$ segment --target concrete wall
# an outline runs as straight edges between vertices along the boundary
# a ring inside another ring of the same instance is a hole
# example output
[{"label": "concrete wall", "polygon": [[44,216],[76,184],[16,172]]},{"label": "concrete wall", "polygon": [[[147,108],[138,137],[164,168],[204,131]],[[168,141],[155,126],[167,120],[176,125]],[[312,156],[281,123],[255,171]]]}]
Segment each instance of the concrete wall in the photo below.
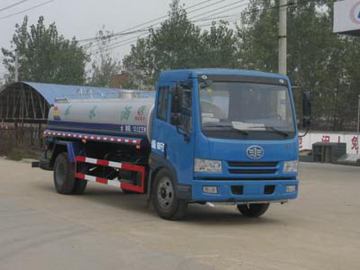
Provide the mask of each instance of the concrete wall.
[{"label": "concrete wall", "polygon": [[[358,139],[358,135],[354,132],[355,133],[339,132],[309,132],[305,137],[301,138],[299,138],[299,149],[302,150],[308,150],[312,149],[312,144],[316,143],[317,142],[330,142],[334,143],[339,142],[345,142],[346,144],[347,150],[347,154],[356,154],[360,156],[360,152],[358,140],[360,137],[360,135]],[[302,132],[299,133],[302,134]]]}]

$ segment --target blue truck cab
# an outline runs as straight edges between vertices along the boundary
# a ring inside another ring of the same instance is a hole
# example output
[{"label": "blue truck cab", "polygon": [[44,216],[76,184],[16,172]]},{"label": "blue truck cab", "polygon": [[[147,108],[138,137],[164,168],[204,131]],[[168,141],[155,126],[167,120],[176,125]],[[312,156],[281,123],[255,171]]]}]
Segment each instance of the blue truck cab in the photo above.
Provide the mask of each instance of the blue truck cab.
[{"label": "blue truck cab", "polygon": [[283,75],[253,71],[224,69],[194,69],[192,70],[178,70],[162,72],[157,85],[155,108],[151,133],[151,152],[149,162],[152,172],[158,172],[159,168],[166,171],[164,179],[154,196],[163,196],[163,205],[170,204],[174,191],[165,187],[173,182],[177,199],[187,202],[231,202],[236,204],[241,212],[248,216],[258,216],[264,213],[271,202],[285,202],[298,196],[298,139],[293,98],[289,79]]}]

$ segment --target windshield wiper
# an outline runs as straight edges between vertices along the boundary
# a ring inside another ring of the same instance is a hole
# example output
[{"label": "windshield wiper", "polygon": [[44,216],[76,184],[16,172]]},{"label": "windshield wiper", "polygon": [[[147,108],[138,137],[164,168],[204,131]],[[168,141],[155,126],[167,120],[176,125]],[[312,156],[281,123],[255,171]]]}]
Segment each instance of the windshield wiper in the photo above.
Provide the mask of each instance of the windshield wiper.
[{"label": "windshield wiper", "polygon": [[211,127],[220,128],[231,128],[229,129],[234,130],[244,135],[248,135],[248,132],[244,130],[238,129],[233,127],[232,124],[208,124],[203,127],[205,128],[209,128],[207,127],[213,128]]},{"label": "windshield wiper", "polygon": [[285,131],[279,129],[272,126],[265,126],[265,129],[268,130],[272,131],[276,133],[285,136],[283,137],[288,137],[289,135],[289,133]]},{"label": "windshield wiper", "polygon": [[234,130],[235,130],[240,133],[244,135],[248,135],[248,132],[244,130],[234,128],[234,127],[231,128]]}]

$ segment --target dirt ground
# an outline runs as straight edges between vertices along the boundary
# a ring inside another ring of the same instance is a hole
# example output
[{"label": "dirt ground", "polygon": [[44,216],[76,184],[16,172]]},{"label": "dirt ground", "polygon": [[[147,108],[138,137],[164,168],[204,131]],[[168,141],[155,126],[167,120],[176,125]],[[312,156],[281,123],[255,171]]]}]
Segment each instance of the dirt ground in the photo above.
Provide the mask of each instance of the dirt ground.
[{"label": "dirt ground", "polygon": [[166,221],[159,218],[147,206],[145,197],[138,195],[126,195],[115,189],[97,184],[89,184],[86,194],[79,196],[67,196],[56,194],[53,188],[52,173],[30,168],[30,164],[0,159],[0,270],[85,269],[180,269],[267,269],[317,269],[355,270],[360,268],[360,167],[318,164],[301,164],[301,193],[299,199],[284,205],[274,204],[265,216],[259,219],[247,219],[238,214],[234,206],[221,206],[213,208],[195,205],[190,207],[189,215],[186,220],[179,222]]}]

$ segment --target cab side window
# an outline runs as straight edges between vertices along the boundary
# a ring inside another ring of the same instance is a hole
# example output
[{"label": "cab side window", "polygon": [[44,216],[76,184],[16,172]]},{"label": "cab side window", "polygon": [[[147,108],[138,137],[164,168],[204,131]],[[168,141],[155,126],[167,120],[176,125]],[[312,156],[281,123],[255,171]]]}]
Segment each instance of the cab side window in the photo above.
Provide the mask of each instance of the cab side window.
[{"label": "cab side window", "polygon": [[169,98],[169,87],[160,87],[159,90],[159,94],[157,106],[157,118],[162,120],[167,121],[168,108]]},{"label": "cab side window", "polygon": [[183,87],[182,88],[179,83],[172,92],[171,113],[171,124],[188,131],[191,131],[192,125],[191,127],[192,111],[192,93],[191,89],[187,89]]}]

